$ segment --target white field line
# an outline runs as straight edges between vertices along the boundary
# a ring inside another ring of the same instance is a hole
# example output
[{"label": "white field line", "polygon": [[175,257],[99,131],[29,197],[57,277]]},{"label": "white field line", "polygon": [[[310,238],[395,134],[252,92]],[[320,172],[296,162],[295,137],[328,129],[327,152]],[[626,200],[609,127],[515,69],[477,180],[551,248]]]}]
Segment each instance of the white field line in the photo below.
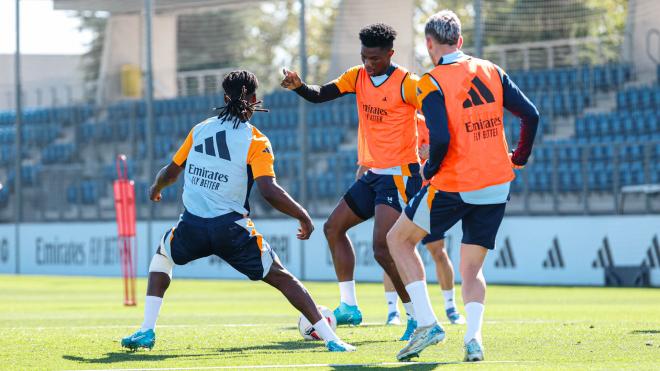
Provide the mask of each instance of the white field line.
[{"label": "white field line", "polygon": [[[123,328],[132,328],[138,325],[107,325],[55,326],[16,326],[6,327],[0,326],[0,329],[11,330],[33,329],[34,330],[59,329],[100,329]],[[574,324],[579,323],[594,322],[592,321],[583,320],[577,321],[573,320],[569,321],[559,320],[490,320],[492,321],[485,320],[484,324],[532,324],[559,323]],[[251,324],[204,324],[203,327],[257,327],[261,326],[272,327],[292,327],[295,325],[290,323],[263,323],[259,324],[253,323]],[[199,324],[180,324],[176,325],[158,325],[157,328],[180,328],[199,327]],[[360,326],[385,326],[385,324],[378,322],[366,322]],[[449,324],[445,321],[440,324]]]},{"label": "white field line", "polygon": [[[123,328],[134,328],[140,325],[138,324],[134,324],[132,325],[112,325],[68,326],[31,326],[9,327],[0,327],[1,329],[12,330],[17,330],[28,329],[37,330],[60,329],[100,329]],[[262,326],[265,324],[204,324],[203,327],[255,327]],[[157,328],[181,328],[198,327],[201,325],[184,324],[179,325],[158,325]],[[278,324],[285,326],[289,324]]]},{"label": "white field line", "polygon": [[[383,362],[381,363],[367,363],[345,364],[302,364],[280,365],[256,365],[234,366],[213,366],[191,367],[152,368],[111,369],[76,370],[68,370],[71,371],[162,371],[185,370],[211,370],[234,369],[249,369],[298,368],[327,367],[355,367],[378,366],[406,366],[429,365],[446,365],[467,363],[474,364],[474,362]],[[497,364],[520,363],[535,363],[535,361],[480,361],[479,364]]]}]

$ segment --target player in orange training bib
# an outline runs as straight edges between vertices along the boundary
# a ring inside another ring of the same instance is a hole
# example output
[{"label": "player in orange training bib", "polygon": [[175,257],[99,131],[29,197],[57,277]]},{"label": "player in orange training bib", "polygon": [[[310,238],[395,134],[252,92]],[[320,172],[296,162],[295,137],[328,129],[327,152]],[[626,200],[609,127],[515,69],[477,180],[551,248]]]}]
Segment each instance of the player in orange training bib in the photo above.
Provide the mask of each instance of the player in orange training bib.
[{"label": "player in orange training bib", "polygon": [[325,223],[324,230],[331,251],[340,289],[341,302],[335,313],[338,324],[359,325],[363,319],[356,298],[354,277],[355,253],[346,231],[374,216],[373,247],[374,257],[391,279],[408,315],[408,325],[402,339],[407,341],[416,327],[414,312],[407,293],[389,252],[386,235],[409,200],[421,187],[420,165],[417,150],[416,105],[416,77],[391,61],[394,52],[393,45],[396,33],[390,26],[383,24],[372,24],[360,30],[362,64],[349,69],[337,79],[322,86],[304,84],[295,72],[286,71],[282,86],[295,92],[310,102],[319,103],[338,98],[346,94],[355,94],[358,111],[358,163],[365,173],[358,172],[356,182],[351,186]]},{"label": "player in orange training bib", "polygon": [[[484,359],[481,331],[486,287],[482,267],[487,253],[495,248],[496,235],[503,218],[511,181],[515,178],[513,169],[522,168],[530,155],[539,120],[539,114],[535,107],[502,70],[491,62],[466,55],[460,49],[463,42],[460,21],[454,12],[444,10],[432,16],[426,24],[425,32],[427,49],[435,67],[420,79],[417,92],[418,100],[424,114],[430,137],[429,159],[424,167],[423,176],[431,181],[412,200],[387,237],[391,252],[402,275],[414,306],[419,327],[406,346],[398,353],[397,358],[402,361],[415,357],[428,346],[444,341],[446,334],[439,324],[431,306],[426,285],[424,267],[415,249],[416,244],[427,235],[442,235],[458,221],[462,221],[462,236],[460,269],[467,324],[464,337],[465,361],[480,361]],[[503,121],[504,108],[521,119],[520,140],[515,150],[510,154],[504,134]]]},{"label": "player in orange training bib", "polygon": [[[428,250],[435,264],[436,275],[443,295],[445,312],[447,318],[451,324],[465,324],[465,318],[461,315],[456,307],[454,282],[455,278],[453,266],[445,246],[445,233],[427,235],[421,242]],[[388,313],[386,324],[391,325],[401,324],[397,304],[398,300],[398,296],[391,281],[388,276],[384,273],[384,282],[386,302],[388,307]],[[429,147],[429,135],[424,116],[418,115],[418,123],[417,127],[418,133],[418,151],[423,164],[428,159]]]}]

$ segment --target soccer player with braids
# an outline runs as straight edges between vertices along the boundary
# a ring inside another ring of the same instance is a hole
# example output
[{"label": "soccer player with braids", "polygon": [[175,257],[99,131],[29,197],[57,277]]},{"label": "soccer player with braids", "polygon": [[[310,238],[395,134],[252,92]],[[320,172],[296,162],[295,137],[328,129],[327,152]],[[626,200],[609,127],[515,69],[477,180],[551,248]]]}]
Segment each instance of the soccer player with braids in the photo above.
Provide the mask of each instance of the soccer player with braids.
[{"label": "soccer player with braids", "polygon": [[254,112],[263,111],[256,96],[258,85],[257,77],[249,71],[240,70],[229,73],[222,82],[225,103],[217,117],[212,117],[193,127],[182,145],[173,157],[172,162],[160,170],[149,192],[150,200],[160,202],[162,189],[176,182],[179,175],[185,170],[183,200],[185,210],[176,225],[165,232],[149,267],[148,286],[145,300],[144,321],[140,329],[133,334],[120,340],[122,347],[132,349],[153,347],[155,343],[155,325],[165,293],[170,284],[174,265],[183,265],[200,258],[216,255],[252,280],[261,280],[281,291],[288,301],[312,323],[317,333],[324,341],[329,351],[355,351],[354,347],[341,341],[321,314],[307,290],[283,265],[264,237],[259,233],[249,216],[250,208],[248,201],[251,188],[255,182],[264,199],[275,208],[299,221],[298,239],[307,240],[315,229],[307,211],[276,183],[274,168],[274,155],[268,138],[249,122]]}]

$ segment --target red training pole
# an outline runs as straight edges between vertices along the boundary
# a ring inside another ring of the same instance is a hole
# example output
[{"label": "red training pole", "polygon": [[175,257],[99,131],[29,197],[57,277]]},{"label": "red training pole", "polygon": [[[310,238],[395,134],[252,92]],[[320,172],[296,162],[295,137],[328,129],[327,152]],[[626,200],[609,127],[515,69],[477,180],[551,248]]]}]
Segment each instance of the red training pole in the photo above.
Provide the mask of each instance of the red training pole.
[{"label": "red training pole", "polygon": [[113,187],[116,215],[116,220],[118,231],[118,244],[124,287],[124,305],[129,306],[136,306],[136,261],[137,253],[133,254],[136,243],[135,237],[136,229],[136,219],[135,204],[134,183],[128,179],[128,174],[127,157],[123,154],[118,156],[116,161],[117,179],[113,183]]}]

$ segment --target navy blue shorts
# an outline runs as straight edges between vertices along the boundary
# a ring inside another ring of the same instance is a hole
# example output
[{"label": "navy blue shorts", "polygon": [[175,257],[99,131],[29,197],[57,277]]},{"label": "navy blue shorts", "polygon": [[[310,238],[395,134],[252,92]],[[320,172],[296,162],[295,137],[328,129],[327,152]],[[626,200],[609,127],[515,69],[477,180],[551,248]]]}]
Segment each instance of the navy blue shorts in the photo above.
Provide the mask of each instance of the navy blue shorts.
[{"label": "navy blue shorts", "polygon": [[273,262],[277,257],[262,235],[257,232],[252,220],[234,212],[214,218],[201,218],[184,211],[177,226],[166,232],[163,238],[165,248],[171,250],[167,252],[175,264],[184,265],[197,259],[215,255],[252,280],[262,280],[268,272]]},{"label": "navy blue shorts", "polygon": [[422,188],[405,209],[406,216],[414,223],[432,236],[443,236],[454,225],[461,220],[463,234],[462,243],[479,245],[489,249],[494,249],[496,236],[504,215],[506,203],[482,205],[466,204],[461,198],[460,194],[455,192],[447,192],[436,190],[431,186],[427,185]]},{"label": "navy blue shorts", "polygon": [[443,240],[445,239],[445,234],[443,233],[439,235],[437,235],[429,234],[425,237],[422,239],[421,243],[425,245],[431,243]]},{"label": "navy blue shorts", "polygon": [[422,181],[419,164],[410,164],[401,172],[408,175],[386,175],[376,174],[369,170],[351,186],[344,196],[344,199],[353,212],[359,217],[365,220],[369,219],[374,216],[376,205],[383,204],[390,206],[399,212],[401,212],[410,199],[419,191],[422,185]]}]

